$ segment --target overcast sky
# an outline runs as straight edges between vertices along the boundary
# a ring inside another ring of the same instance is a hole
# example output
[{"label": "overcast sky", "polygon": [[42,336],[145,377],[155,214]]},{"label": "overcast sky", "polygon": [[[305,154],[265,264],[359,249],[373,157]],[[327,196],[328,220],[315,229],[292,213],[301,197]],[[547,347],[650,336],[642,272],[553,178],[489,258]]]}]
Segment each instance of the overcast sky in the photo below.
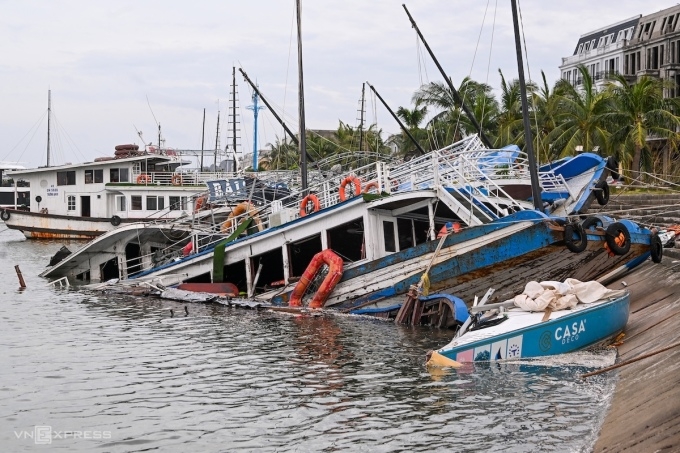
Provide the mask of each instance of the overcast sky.
[{"label": "overcast sky", "polygon": [[[113,154],[115,144],[142,143],[135,130],[142,131],[145,142],[157,142],[157,120],[161,125],[166,146],[181,149],[201,149],[203,109],[206,108],[205,149],[214,149],[218,108],[224,118],[230,94],[232,66],[242,67],[252,79],[257,79],[264,97],[284,111],[291,129],[297,129],[297,65],[294,0],[176,0],[59,0],[0,0],[0,161],[19,161],[29,168],[46,164],[47,92],[52,89],[52,164],[75,163]],[[340,120],[356,126],[362,81],[370,81],[395,111],[400,106],[411,106],[411,96],[421,83],[443,80],[426,54],[419,62],[416,36],[401,5],[404,0],[303,0],[302,21],[306,119],[307,129],[336,129]],[[499,88],[499,67],[509,79],[517,75],[510,1],[488,2],[480,0],[412,0],[405,3],[438,58],[457,86],[466,75]],[[560,58],[571,55],[580,35],[639,14],[649,14],[673,5],[670,1],[654,4],[632,0],[572,0],[568,2],[525,0],[521,4],[531,78],[538,79],[543,69],[551,85],[559,76]],[[250,88],[237,71],[241,126],[239,150],[252,151],[253,131]],[[385,133],[396,133],[399,129],[386,110],[367,95],[366,114],[368,123],[376,122]],[[260,112],[260,149],[285,134],[270,113]],[[227,144],[227,134],[222,131],[221,149]]]}]

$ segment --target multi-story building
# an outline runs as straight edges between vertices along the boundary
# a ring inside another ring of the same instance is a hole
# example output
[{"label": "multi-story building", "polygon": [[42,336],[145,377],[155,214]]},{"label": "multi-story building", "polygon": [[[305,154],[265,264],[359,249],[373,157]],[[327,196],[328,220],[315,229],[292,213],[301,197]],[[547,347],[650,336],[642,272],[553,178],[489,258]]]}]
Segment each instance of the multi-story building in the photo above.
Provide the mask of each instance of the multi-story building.
[{"label": "multi-story building", "polygon": [[680,27],[678,23],[680,19],[680,4],[641,18],[638,28],[632,38],[624,49],[623,72],[624,76],[631,82],[642,76],[646,75],[664,80],[664,97],[680,97]]},{"label": "multi-story building", "polygon": [[580,37],[572,56],[562,58],[562,64],[560,68],[563,79],[577,86],[582,84],[581,75],[577,67],[584,64],[598,86],[602,86],[608,74],[621,73],[623,69],[624,51],[627,44],[634,35],[641,17],[639,15],[585,34]]},{"label": "multi-story building", "polygon": [[636,16],[580,36],[573,55],[562,58],[561,78],[575,85],[583,84],[577,66],[584,64],[598,86],[603,86],[608,74],[615,73],[622,74],[630,83],[645,75],[665,80],[664,97],[680,97],[680,24],[680,4],[646,16]]}]

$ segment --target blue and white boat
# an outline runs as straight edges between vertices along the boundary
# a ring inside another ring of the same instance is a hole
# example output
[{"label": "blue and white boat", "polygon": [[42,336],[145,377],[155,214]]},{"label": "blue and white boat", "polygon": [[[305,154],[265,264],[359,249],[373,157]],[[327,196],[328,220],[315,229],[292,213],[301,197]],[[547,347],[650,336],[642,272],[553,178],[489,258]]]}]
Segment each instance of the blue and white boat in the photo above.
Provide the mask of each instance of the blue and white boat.
[{"label": "blue and white boat", "polygon": [[[513,302],[484,306],[471,307],[469,314],[467,307],[461,299],[447,295],[431,295],[427,299],[430,303],[442,299],[456,307],[455,312],[459,329],[452,341],[442,348],[428,353],[427,364],[431,366],[450,366],[454,367],[471,362],[484,362],[541,357],[572,352],[602,343],[616,336],[623,331],[629,316],[630,294],[625,290],[608,290],[598,300],[587,303],[581,303],[570,309],[531,312],[515,306]],[[506,310],[502,308],[509,305],[513,308]]]}]

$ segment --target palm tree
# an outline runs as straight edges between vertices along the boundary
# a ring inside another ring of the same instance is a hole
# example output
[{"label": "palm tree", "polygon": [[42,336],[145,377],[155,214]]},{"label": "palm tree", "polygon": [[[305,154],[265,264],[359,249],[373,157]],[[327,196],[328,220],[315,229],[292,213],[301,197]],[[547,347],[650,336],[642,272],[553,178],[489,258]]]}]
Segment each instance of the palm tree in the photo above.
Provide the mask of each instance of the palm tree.
[{"label": "palm tree", "polygon": [[606,88],[613,98],[612,110],[602,115],[610,125],[612,132],[612,140],[621,152],[619,156],[623,161],[630,164],[634,181],[638,180],[643,152],[648,150],[647,142],[650,137],[667,138],[671,147],[677,147],[678,132],[680,128],[680,117],[673,113],[679,111],[680,104],[677,99],[664,99],[662,81],[645,76],[641,77],[636,83],[630,85],[623,76],[616,74]]},{"label": "palm tree", "polygon": [[561,91],[558,100],[558,112],[555,116],[557,124],[547,137],[552,143],[554,150],[562,157],[572,155],[577,146],[581,146],[585,150],[593,150],[596,146],[605,149],[608,144],[609,133],[605,125],[604,116],[611,108],[611,94],[606,90],[598,91],[593,79],[585,66],[581,65],[578,69],[581,75],[582,88],[578,88],[563,80],[559,81],[556,90]]},{"label": "palm tree", "polygon": [[274,144],[270,143],[266,145],[270,147],[268,169],[277,169],[281,170],[294,169],[298,168],[299,158],[298,147],[293,143],[284,138],[283,141],[277,137]]},{"label": "palm tree", "polygon": [[541,70],[542,86],[532,93],[531,100],[532,111],[531,122],[534,138],[534,148],[538,157],[543,156],[545,161],[550,161],[557,157],[552,152],[552,147],[548,137],[553,130],[557,127],[557,116],[559,112],[559,97],[561,84],[556,83],[551,91],[546,79],[545,73]]}]

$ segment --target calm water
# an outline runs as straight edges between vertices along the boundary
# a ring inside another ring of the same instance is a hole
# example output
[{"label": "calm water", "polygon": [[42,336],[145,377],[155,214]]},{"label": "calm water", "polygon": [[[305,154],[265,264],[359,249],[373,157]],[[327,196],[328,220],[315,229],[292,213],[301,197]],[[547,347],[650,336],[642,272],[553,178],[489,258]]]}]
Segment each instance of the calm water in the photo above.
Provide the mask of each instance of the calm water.
[{"label": "calm water", "polygon": [[[518,364],[484,365],[431,374],[423,367],[425,351],[447,343],[450,333],[432,330],[396,327],[392,324],[345,316],[303,317],[265,311],[258,312],[213,305],[189,305],[186,317],[183,304],[155,299],[93,294],[50,288],[37,276],[62,242],[32,242],[0,225],[0,451],[207,451],[590,451],[613,391],[612,378],[599,377],[583,382],[577,376],[588,368],[582,366]],[[19,292],[15,266],[19,264],[29,288]],[[35,444],[47,438],[49,445]]]}]

